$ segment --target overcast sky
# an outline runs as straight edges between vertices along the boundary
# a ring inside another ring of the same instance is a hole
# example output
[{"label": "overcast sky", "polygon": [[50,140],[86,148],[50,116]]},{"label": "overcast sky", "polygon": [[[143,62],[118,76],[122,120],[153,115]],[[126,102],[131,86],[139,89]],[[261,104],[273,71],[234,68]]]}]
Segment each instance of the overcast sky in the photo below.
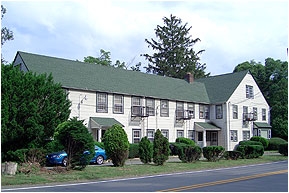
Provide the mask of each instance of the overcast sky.
[{"label": "overcast sky", "polygon": [[155,32],[157,25],[164,26],[162,17],[167,17],[171,14],[180,18],[184,24],[188,22],[188,26],[192,26],[190,33],[193,39],[198,38],[202,39],[194,47],[194,51],[205,50],[201,56],[201,63],[206,63],[206,72],[216,75],[232,72],[237,64],[247,61],[254,60],[263,64],[268,57],[287,61],[288,35],[288,0],[201,0],[179,1],[148,1],[142,0],[112,1],[106,0],[100,1],[90,0],[92,1],[83,0],[79,1],[0,1],[7,11],[2,20],[2,25],[13,31],[14,40],[6,42],[2,48],[2,54],[7,62],[12,62],[17,51],[21,51],[56,57],[83,61],[84,57],[89,56],[99,57],[101,48],[110,52],[113,63],[117,60],[133,65],[139,62],[146,66],[147,62],[141,54],[153,52],[144,39],[156,39]]}]

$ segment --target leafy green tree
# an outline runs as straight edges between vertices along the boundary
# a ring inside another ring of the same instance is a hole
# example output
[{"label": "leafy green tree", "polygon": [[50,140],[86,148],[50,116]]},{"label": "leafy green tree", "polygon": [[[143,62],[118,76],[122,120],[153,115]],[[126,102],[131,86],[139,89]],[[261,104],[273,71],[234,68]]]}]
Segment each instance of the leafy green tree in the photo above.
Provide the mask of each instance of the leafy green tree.
[{"label": "leafy green tree", "polygon": [[139,154],[141,162],[145,163],[146,164],[151,162],[153,154],[153,145],[147,137],[148,136],[146,136],[142,138],[139,144]]},{"label": "leafy green tree", "polygon": [[157,165],[163,165],[169,158],[169,154],[170,152],[168,139],[162,135],[161,131],[158,128],[155,134],[153,145],[153,162]]},{"label": "leafy green tree", "polygon": [[1,136],[2,158],[3,159],[8,151],[15,151],[18,149],[43,147],[49,138],[53,136],[56,126],[62,122],[67,120],[70,114],[70,109],[71,104],[60,84],[54,82],[51,75],[47,76],[46,74],[38,75],[28,72],[24,73],[12,65],[2,65],[1,66]]},{"label": "leafy green tree", "polygon": [[201,50],[197,52],[193,51],[193,46],[201,40],[199,38],[193,39],[191,38],[190,31],[192,27],[187,28],[187,23],[182,26],[182,20],[171,14],[169,18],[165,17],[163,18],[164,26],[158,26],[155,30],[156,37],[158,38],[157,40],[151,39],[152,40],[144,39],[148,43],[148,47],[150,47],[156,52],[151,55],[147,54],[142,55],[150,62],[146,68],[147,73],[151,73],[163,76],[167,76],[176,78],[183,79],[187,72],[189,72],[193,74],[195,78],[205,77],[210,75],[205,73],[206,65],[200,63],[200,54],[205,50]]},{"label": "leafy green tree", "polygon": [[[92,136],[84,125],[83,120],[79,120],[75,117],[69,120],[62,123],[58,125],[58,126],[55,133],[55,139],[57,140],[63,145],[64,149],[68,155],[68,166],[74,169],[77,165],[81,165],[81,168],[83,168],[87,165],[94,155],[94,141]],[[84,151],[88,151],[91,153],[87,154],[84,154]]]},{"label": "leafy green tree", "polygon": [[[14,39],[13,34],[13,32],[6,27],[3,27],[2,25],[1,34],[1,48],[7,40],[8,41],[9,41]],[[6,12],[6,8],[2,5],[1,6],[1,22]],[[7,63],[2,56],[1,57],[1,63]]]},{"label": "leafy green tree", "polygon": [[127,135],[125,131],[120,125],[116,124],[111,127],[104,133],[103,140],[106,153],[109,158],[111,158],[113,165],[117,167],[122,166],[124,166],[125,162],[125,161],[128,157],[129,151],[129,143]]},{"label": "leafy green tree", "polygon": [[288,138],[288,62],[286,61],[275,60],[271,58],[267,58],[265,61],[265,66],[260,63],[256,63],[253,59],[249,62],[244,62],[240,64],[235,67],[234,72],[245,70],[250,70],[256,81],[260,89],[268,103],[271,108],[270,113],[271,117],[272,136],[279,137],[286,139]]}]

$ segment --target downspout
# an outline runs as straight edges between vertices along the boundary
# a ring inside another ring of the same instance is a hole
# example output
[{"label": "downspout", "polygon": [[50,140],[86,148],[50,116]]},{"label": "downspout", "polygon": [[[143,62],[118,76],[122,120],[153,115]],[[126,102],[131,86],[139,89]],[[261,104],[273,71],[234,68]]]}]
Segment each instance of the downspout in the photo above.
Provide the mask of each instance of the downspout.
[{"label": "downspout", "polygon": [[227,145],[227,151],[231,150],[230,149],[230,106],[231,102],[229,100],[228,105],[228,112],[227,110],[228,116],[228,128],[226,133],[227,137],[226,135]]}]

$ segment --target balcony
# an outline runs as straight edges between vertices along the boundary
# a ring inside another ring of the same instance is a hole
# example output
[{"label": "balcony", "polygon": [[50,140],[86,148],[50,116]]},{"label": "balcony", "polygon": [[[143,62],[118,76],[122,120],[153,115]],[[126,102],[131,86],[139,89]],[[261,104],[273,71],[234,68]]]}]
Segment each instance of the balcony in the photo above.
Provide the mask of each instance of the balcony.
[{"label": "balcony", "polygon": [[148,117],[149,115],[149,107],[143,106],[132,106],[131,109],[131,116],[134,117]]}]

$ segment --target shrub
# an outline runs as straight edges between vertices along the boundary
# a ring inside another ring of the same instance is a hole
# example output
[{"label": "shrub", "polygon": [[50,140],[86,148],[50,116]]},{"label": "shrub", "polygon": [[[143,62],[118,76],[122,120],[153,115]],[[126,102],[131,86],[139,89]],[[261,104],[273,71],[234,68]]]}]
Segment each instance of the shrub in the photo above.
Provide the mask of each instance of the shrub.
[{"label": "shrub", "polygon": [[193,140],[183,137],[178,137],[175,142],[178,143],[184,143],[190,145],[195,146],[195,142]]},{"label": "shrub", "polygon": [[103,140],[106,153],[111,159],[114,166],[118,167],[120,166],[124,166],[125,162],[125,161],[128,157],[129,147],[129,143],[126,132],[125,133],[124,129],[119,125],[116,124],[111,127],[104,133]]},{"label": "shrub", "polygon": [[164,164],[167,159],[168,161],[170,151],[169,148],[169,143],[167,138],[162,135],[160,130],[158,128],[155,134],[153,145],[153,162],[157,165],[162,165]]},{"label": "shrub", "polygon": [[43,165],[45,162],[45,155],[46,151],[44,149],[38,148],[32,148],[30,149],[19,149],[15,151],[8,151],[7,153],[10,158],[11,161],[14,161],[18,163],[28,163],[26,162],[35,163],[39,163]]},{"label": "shrub", "polygon": [[224,154],[224,158],[228,160],[237,160],[240,156],[241,158],[241,154],[243,154],[239,151],[226,151]]},{"label": "shrub", "polygon": [[239,145],[259,145],[263,146],[263,144],[259,141],[252,141],[248,140],[246,141],[241,141],[240,140]]},{"label": "shrub", "polygon": [[106,149],[104,147],[104,143],[102,142],[94,141],[94,144],[99,147],[103,149]]},{"label": "shrub", "polygon": [[225,149],[221,146],[206,146],[208,147],[203,147],[203,156],[209,161],[217,161],[221,158],[223,154]]},{"label": "shrub", "polygon": [[278,152],[283,155],[286,156],[288,156],[288,143],[282,143],[284,144],[280,144],[279,147]]},{"label": "shrub", "polygon": [[150,162],[151,162],[153,155],[153,145],[147,137],[143,137],[140,142],[139,145],[139,150],[138,148],[139,154],[139,155],[141,162],[146,164]]},{"label": "shrub", "polygon": [[257,141],[261,142],[265,150],[267,148],[269,143],[268,141],[269,140],[265,138],[260,136],[254,136],[250,138],[250,141]]},{"label": "shrub", "polygon": [[180,144],[178,143],[170,143],[169,146],[170,151],[170,155],[178,155],[177,148],[176,149],[177,144]]},{"label": "shrub", "polygon": [[183,143],[179,143],[174,147],[176,147],[178,154],[178,156],[181,161],[185,163],[192,162],[199,160],[201,157],[202,150],[201,149],[199,146],[194,146]]},{"label": "shrub", "polygon": [[274,137],[268,140],[269,142],[268,146],[266,150],[277,150],[279,149],[279,145],[282,144],[287,143],[287,141],[281,138],[277,137]]},{"label": "shrub", "polygon": [[129,153],[128,158],[138,158],[139,156],[139,144],[130,144],[129,147]]},{"label": "shrub", "polygon": [[244,158],[248,159],[257,158],[263,155],[264,153],[264,149],[263,145],[240,145],[236,148],[238,149],[236,150],[241,152],[241,157]]}]

